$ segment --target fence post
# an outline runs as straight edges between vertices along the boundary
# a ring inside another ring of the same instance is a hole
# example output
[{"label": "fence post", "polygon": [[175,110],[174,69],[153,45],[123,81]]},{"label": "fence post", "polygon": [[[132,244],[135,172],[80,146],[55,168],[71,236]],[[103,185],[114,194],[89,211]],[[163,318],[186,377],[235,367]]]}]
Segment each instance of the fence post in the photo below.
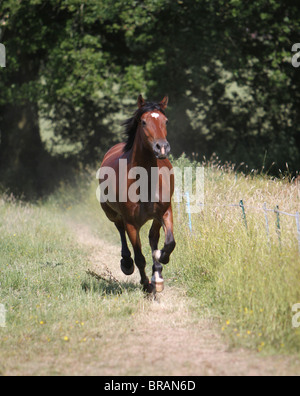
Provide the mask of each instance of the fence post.
[{"label": "fence post", "polygon": [[263,208],[265,214],[266,228],[266,232],[267,232],[269,247],[270,245],[270,232],[269,223],[267,209],[267,203],[264,203]]},{"label": "fence post", "polygon": [[187,207],[189,218],[189,226],[191,233],[192,231],[192,223],[191,212],[190,197],[189,193],[187,191],[186,195],[187,201]]},{"label": "fence post", "polygon": [[245,226],[248,231],[248,225],[246,215],[245,208],[243,200],[241,200],[240,203],[240,207],[242,208],[243,218],[245,225]]},{"label": "fence post", "polygon": [[300,255],[300,216],[298,211],[296,214],[296,219],[297,229],[298,237],[299,253]]},{"label": "fence post", "polygon": [[277,205],[275,209],[276,216],[277,218],[276,223],[278,239],[279,239],[280,249],[282,248],[281,237],[281,226],[280,219],[279,206]]}]

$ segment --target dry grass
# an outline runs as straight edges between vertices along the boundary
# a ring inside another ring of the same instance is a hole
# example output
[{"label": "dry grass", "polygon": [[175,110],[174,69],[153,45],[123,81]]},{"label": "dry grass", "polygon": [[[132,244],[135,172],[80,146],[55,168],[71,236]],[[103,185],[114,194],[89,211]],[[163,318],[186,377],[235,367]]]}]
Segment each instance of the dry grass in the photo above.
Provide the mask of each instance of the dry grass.
[{"label": "dry grass", "polygon": [[[298,251],[297,231],[295,218],[281,215],[281,246],[278,237],[277,218],[275,213],[269,212],[268,216],[270,232],[270,241],[267,236],[265,214],[261,209],[266,202],[268,208],[275,209],[277,205],[284,211],[295,214],[300,209],[299,186],[284,179],[274,179],[261,175],[236,175],[232,167],[228,165],[223,167],[216,163],[206,164],[205,208],[201,214],[192,216],[194,233],[190,233],[184,205],[181,206],[177,217],[177,234],[178,248],[174,255],[172,269],[170,275],[180,280],[188,289],[190,294],[198,299],[200,311],[207,310],[215,315],[220,324],[220,330],[230,338],[234,346],[247,346],[261,351],[278,352],[300,352],[300,331],[292,327],[292,306],[300,301],[299,283],[300,273],[300,257]],[[232,204],[238,205],[242,198],[245,203],[248,227],[246,231],[241,208],[225,206]]]}]

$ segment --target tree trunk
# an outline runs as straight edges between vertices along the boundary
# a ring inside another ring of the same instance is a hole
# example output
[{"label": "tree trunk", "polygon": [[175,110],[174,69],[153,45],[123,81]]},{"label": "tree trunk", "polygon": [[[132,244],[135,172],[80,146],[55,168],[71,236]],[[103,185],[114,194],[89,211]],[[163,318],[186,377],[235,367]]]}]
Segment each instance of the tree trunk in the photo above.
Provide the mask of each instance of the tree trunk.
[{"label": "tree trunk", "polygon": [[[40,135],[38,104],[34,102],[33,98],[28,97],[22,100],[18,98],[0,107],[0,183],[4,188],[18,196],[30,196],[40,194],[43,185],[40,167],[41,162],[46,154],[44,150]],[[39,61],[27,55],[20,56],[20,66],[18,70],[11,72],[8,65],[6,77],[6,85],[10,87],[14,87],[13,92],[16,97],[20,89],[26,90],[27,83],[37,81],[39,70]]]},{"label": "tree trunk", "polygon": [[40,135],[38,109],[36,104],[27,103],[23,105],[6,105],[0,109],[1,117],[0,166],[0,173],[1,181],[5,187],[9,187],[10,190],[17,195],[24,194],[40,193],[42,188],[41,181],[41,177],[39,167],[44,153]]}]

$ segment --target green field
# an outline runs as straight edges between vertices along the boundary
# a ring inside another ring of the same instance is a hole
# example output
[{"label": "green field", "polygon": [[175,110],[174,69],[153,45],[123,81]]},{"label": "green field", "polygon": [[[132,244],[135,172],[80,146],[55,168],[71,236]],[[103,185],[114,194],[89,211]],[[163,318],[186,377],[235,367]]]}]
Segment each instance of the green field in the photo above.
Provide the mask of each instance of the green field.
[{"label": "green field", "polygon": [[[269,214],[270,228],[270,242],[266,234],[264,213],[247,207],[261,207],[265,201],[270,209],[278,205],[283,210],[294,214],[299,207],[299,187],[284,179],[276,180],[260,175],[252,176],[236,175],[229,166],[221,167],[217,164],[207,164],[206,169],[206,209],[201,213],[192,217],[194,233],[190,233],[184,203],[180,208],[175,204],[175,232],[177,247],[170,264],[165,268],[164,276],[168,285],[175,286],[191,297],[198,317],[212,318],[225,339],[233,347],[248,347],[264,354],[300,354],[300,331],[292,327],[292,306],[300,301],[299,281],[300,275],[300,262],[294,218],[282,217],[281,249],[276,231],[276,214]],[[0,328],[0,374],[18,372],[18,365],[28,361],[28,373],[43,373],[43,369],[29,366],[33,356],[39,356],[45,361],[48,356],[53,368],[50,374],[57,374],[55,360],[64,355],[89,352],[92,360],[95,354],[94,345],[98,338],[108,339],[112,328],[127,329],[134,315],[148,304],[139,286],[134,284],[116,285],[91,278],[86,272],[90,265],[90,248],[79,245],[73,231],[73,224],[85,224],[99,238],[118,246],[119,242],[113,226],[104,217],[99,208],[95,193],[97,185],[94,174],[79,176],[77,186],[62,185],[58,191],[46,200],[33,205],[15,201],[12,197],[2,196],[0,203],[0,302],[7,308],[7,328]],[[222,208],[224,204],[238,203],[243,198],[247,212],[248,232],[245,227],[240,208]],[[144,227],[143,238],[148,264],[151,259],[147,238],[148,227]],[[186,160],[181,158],[180,165],[187,165]]]}]

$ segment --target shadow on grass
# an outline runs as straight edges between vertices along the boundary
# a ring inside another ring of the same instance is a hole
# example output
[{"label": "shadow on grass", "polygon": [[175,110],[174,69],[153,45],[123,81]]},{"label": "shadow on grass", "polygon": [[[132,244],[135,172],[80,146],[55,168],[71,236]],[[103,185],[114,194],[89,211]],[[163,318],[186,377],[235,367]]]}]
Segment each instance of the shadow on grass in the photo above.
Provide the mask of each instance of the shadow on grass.
[{"label": "shadow on grass", "polygon": [[62,266],[64,266],[64,264],[59,262],[48,262],[44,263],[41,263],[41,267],[46,268],[54,268],[52,269]]},{"label": "shadow on grass", "polygon": [[130,293],[141,289],[140,285],[136,284],[132,282],[129,283],[125,282],[116,282],[103,280],[87,279],[81,283],[82,289],[87,293],[96,293],[102,296],[109,295],[120,295],[126,292]]}]

